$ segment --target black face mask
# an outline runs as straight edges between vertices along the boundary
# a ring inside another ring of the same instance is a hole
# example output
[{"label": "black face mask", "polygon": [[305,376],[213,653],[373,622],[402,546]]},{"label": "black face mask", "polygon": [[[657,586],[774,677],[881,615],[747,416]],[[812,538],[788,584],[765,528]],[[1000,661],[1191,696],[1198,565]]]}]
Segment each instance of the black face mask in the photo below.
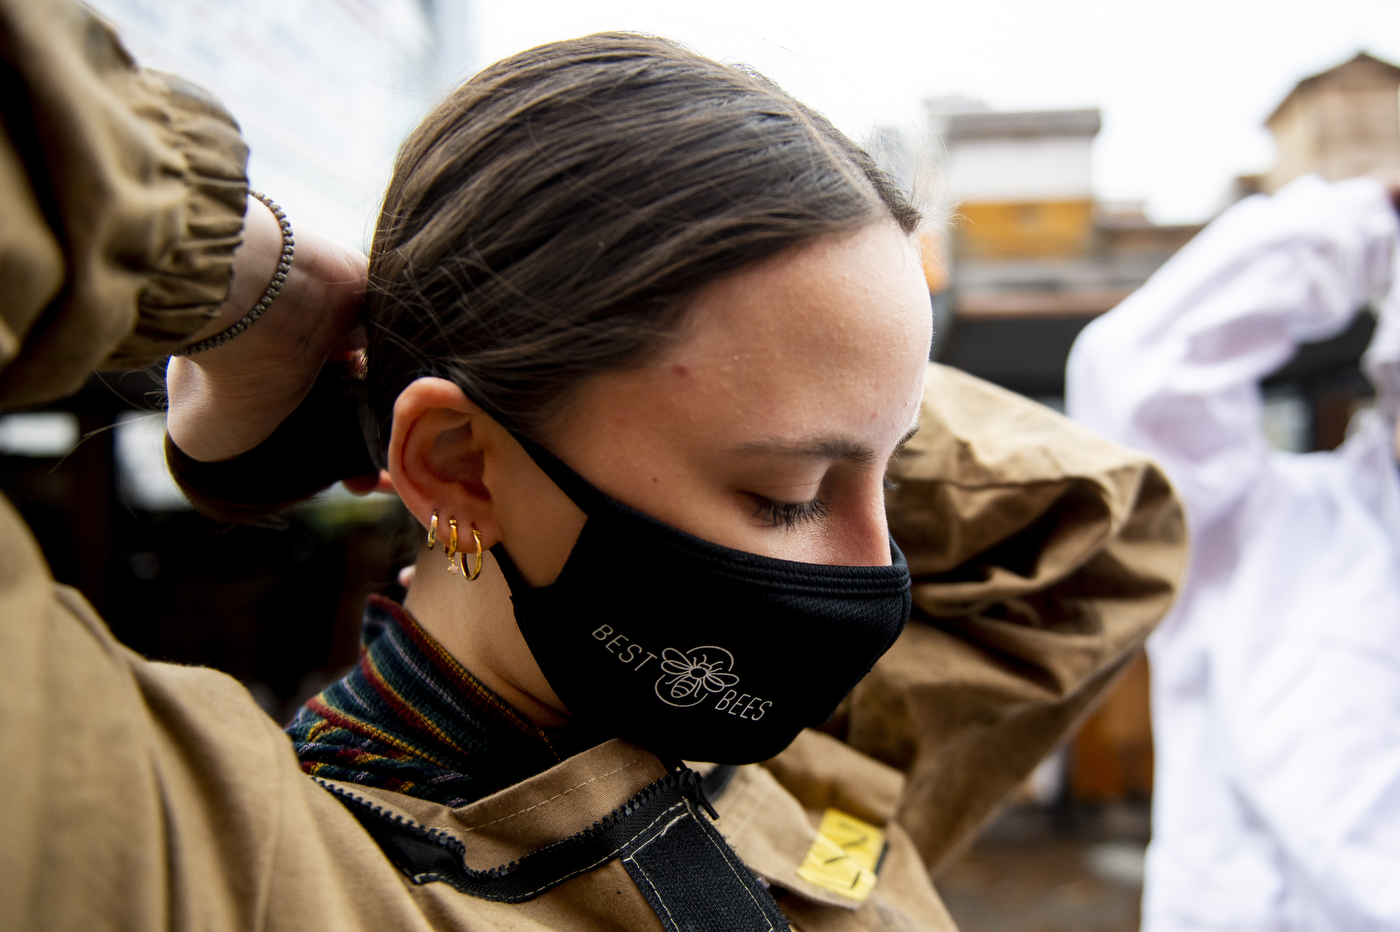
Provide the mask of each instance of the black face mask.
[{"label": "black face mask", "polygon": [[603,494],[541,446],[516,435],[530,456],[589,518],[556,581],[538,589],[526,584],[501,544],[491,548],[511,589],[517,624],[550,685],[583,726],[627,739],[665,758],[745,764],[770,758],[785,749],[804,727],[821,725],[902,631],[912,607],[907,561],[891,539],[891,566],[833,566],[780,560],[712,544],[658,521]]}]

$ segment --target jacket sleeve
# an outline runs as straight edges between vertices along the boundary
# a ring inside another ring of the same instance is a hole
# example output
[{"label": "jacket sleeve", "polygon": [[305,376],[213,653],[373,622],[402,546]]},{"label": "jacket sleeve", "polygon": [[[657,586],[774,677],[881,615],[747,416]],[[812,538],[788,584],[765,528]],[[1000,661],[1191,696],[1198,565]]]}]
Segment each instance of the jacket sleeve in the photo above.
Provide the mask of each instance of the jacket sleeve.
[{"label": "jacket sleeve", "polygon": [[909,561],[913,582],[914,618],[898,642],[851,695],[845,737],[852,746],[906,772],[909,781],[898,815],[931,870],[969,836],[1072,726],[1137,652],[1150,629],[1168,610],[1183,576],[1188,556],[1182,509],[1162,472],[1145,457],[1107,442],[1047,408],[950,368],[931,365],[925,387],[921,429],[890,469],[889,518],[891,531]]},{"label": "jacket sleeve", "polygon": [[1389,283],[1397,230],[1396,213],[1380,185],[1366,178],[1331,184],[1307,175],[1271,198],[1256,195],[1231,208],[1164,265],[1144,287],[1084,330],[1071,352],[1067,372],[1067,404],[1070,416],[1107,436],[1152,455],[1163,465],[1184,500],[1194,527],[1202,527],[1232,507],[1260,476],[1270,451],[1262,430],[1261,380],[1292,356],[1298,344],[1341,333],[1359,309],[1382,296]]},{"label": "jacket sleeve", "polygon": [[213,98],[182,79],[138,68],[109,29],[87,10],[67,0],[0,0],[0,45],[4,127],[0,145],[0,408],[50,401],[75,391],[96,368],[132,368],[157,360],[210,320],[228,292],[234,251],[241,241],[246,192],[246,149],[235,122]]}]

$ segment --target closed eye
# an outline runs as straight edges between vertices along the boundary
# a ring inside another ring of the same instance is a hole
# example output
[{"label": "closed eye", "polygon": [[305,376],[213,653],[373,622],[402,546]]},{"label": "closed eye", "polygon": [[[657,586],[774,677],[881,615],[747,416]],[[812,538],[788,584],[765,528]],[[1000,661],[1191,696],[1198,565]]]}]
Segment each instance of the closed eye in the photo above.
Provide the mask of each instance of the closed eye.
[{"label": "closed eye", "polygon": [[749,493],[756,503],[754,515],[768,525],[792,530],[804,524],[826,517],[829,513],[829,506],[819,498],[799,503],[782,502]]}]

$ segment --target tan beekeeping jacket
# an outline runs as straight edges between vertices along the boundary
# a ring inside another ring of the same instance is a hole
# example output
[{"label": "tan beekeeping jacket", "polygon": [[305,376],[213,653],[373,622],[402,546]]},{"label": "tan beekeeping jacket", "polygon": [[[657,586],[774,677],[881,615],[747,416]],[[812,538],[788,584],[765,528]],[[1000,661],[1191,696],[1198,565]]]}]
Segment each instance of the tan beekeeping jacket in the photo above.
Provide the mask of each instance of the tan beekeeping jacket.
[{"label": "tan beekeeping jacket", "polygon": [[[825,733],[807,732],[780,758],[740,769],[717,801],[720,828],[753,870],[773,885],[795,927],[810,930],[951,928],[926,872],[972,831],[1126,663],[1171,599],[1186,562],[1182,513],[1157,468],[1032,404],[948,369],[930,367],[922,430],[895,467],[890,520],[915,577],[915,620]],[[5,760],[6,804],[0,811],[0,929],[578,929],[661,929],[661,923],[616,859],[522,903],[490,902],[398,870],[339,797],[302,774],[286,737],[235,681],[213,671],[151,663],[121,646],[77,592],[54,583],[30,532],[0,499],[0,759]],[[77,388],[96,366],[144,364],[200,326],[224,294],[241,225],[245,152],[233,123],[215,102],[179,81],[136,69],[105,27],[64,0],[0,0],[0,49],[8,68],[0,156],[0,406],[11,408],[59,397]],[[484,800],[453,810],[382,790],[340,787],[381,811],[456,840],[472,867],[494,867],[593,824],[664,772],[652,754],[615,740]],[[796,874],[828,806],[886,828],[890,846],[873,893],[863,902],[847,901]]]}]

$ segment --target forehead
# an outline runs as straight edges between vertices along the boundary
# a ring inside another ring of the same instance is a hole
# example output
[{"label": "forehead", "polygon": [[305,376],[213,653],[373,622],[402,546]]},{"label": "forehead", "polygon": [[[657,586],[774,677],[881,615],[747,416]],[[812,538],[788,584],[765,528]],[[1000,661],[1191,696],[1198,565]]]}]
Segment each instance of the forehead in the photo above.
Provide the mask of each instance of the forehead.
[{"label": "forehead", "polygon": [[673,348],[641,367],[595,377],[576,396],[575,416],[565,431],[601,429],[618,440],[617,457],[633,438],[646,446],[703,448],[712,451],[761,441],[794,439],[820,433],[854,437],[874,449],[892,447],[917,417],[931,330],[929,298],[917,252],[895,225],[885,223],[807,243],[741,269],[700,289],[688,302],[685,325]]},{"label": "forehead", "polygon": [[829,237],[795,248],[714,282],[693,297],[681,343],[652,368],[668,368],[670,378],[687,380],[741,420],[782,421],[786,430],[811,431],[851,428],[868,419],[896,419],[901,433],[913,418],[928,352],[931,323],[929,297],[916,251],[894,224],[878,224],[854,233]]}]

